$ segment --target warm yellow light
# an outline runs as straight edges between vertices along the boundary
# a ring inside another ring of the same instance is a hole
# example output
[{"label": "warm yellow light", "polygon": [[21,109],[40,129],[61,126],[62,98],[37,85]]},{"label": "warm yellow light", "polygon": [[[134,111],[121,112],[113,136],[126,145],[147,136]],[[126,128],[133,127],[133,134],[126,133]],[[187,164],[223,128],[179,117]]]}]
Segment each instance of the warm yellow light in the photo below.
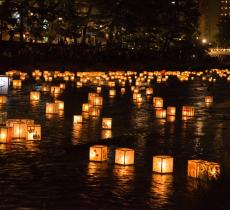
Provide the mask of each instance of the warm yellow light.
[{"label": "warm yellow light", "polygon": [[102,129],[112,129],[112,118],[102,118]]},{"label": "warm yellow light", "polygon": [[95,145],[90,147],[89,156],[90,161],[104,161],[108,159],[108,150],[107,146],[101,145]]},{"label": "warm yellow light", "polygon": [[117,148],[115,151],[115,163],[117,164],[126,165],[130,165],[134,164],[134,150],[129,148]]},{"label": "warm yellow light", "polygon": [[175,116],[176,114],[176,107],[169,106],[168,108],[167,106],[167,116]]},{"label": "warm yellow light", "polygon": [[76,123],[82,123],[82,116],[80,115],[74,115],[73,122]]},{"label": "warm yellow light", "polygon": [[156,108],[163,108],[163,98],[159,97],[154,97],[153,100],[153,107]]},{"label": "warm yellow light", "polygon": [[162,173],[172,173],[173,171],[173,157],[165,155],[161,155],[157,156],[153,156],[153,172]]},{"label": "warm yellow light", "polygon": [[40,92],[36,91],[31,91],[30,94],[30,100],[33,101],[39,101],[40,99]]}]

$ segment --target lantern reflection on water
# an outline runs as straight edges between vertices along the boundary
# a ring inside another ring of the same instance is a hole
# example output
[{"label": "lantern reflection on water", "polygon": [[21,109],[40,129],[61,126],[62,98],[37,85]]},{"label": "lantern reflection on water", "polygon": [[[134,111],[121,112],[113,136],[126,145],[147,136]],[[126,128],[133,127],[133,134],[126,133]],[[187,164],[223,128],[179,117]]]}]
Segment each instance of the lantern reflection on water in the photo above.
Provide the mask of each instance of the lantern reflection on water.
[{"label": "lantern reflection on water", "polygon": [[112,138],[112,130],[107,130],[103,129],[101,132],[101,139],[107,139]]},{"label": "lantern reflection on water", "polygon": [[117,148],[115,151],[115,163],[117,164],[126,165],[130,165],[134,164],[134,150],[129,148]]},{"label": "lantern reflection on water", "polygon": [[11,139],[12,135],[12,128],[8,127],[0,127],[0,143],[9,143]]},{"label": "lantern reflection on water", "polygon": [[90,147],[89,156],[90,161],[104,161],[108,159],[108,147],[104,145],[95,145]]},{"label": "lantern reflection on water", "polygon": [[102,129],[112,129],[112,118],[102,118]]},{"label": "lantern reflection on water", "polygon": [[40,99],[40,92],[36,91],[31,91],[30,94],[30,100],[33,101],[39,101]]},{"label": "lantern reflection on water", "polygon": [[125,88],[121,88],[121,94],[125,94]]},{"label": "lantern reflection on water", "polygon": [[6,104],[7,102],[7,97],[2,95],[0,95],[0,104]]},{"label": "lantern reflection on water", "polygon": [[35,124],[31,125],[27,125],[27,140],[41,140],[41,125]]},{"label": "lantern reflection on water", "polygon": [[157,156],[153,156],[153,172],[162,173],[162,174],[167,173],[172,173],[173,171],[173,157],[165,155],[161,155]]},{"label": "lantern reflection on water", "polygon": [[64,101],[59,100],[55,100],[55,104],[57,104],[58,108],[59,111],[63,111],[64,109]]},{"label": "lantern reflection on water", "polygon": [[205,102],[206,104],[210,104],[213,103],[213,96],[205,96]]},{"label": "lantern reflection on water", "polygon": [[88,103],[84,103],[83,105],[82,103],[82,112],[89,112],[89,109],[90,107]]},{"label": "lantern reflection on water", "polygon": [[7,112],[0,112],[0,125],[2,125],[6,124],[7,116]]},{"label": "lantern reflection on water", "polygon": [[90,107],[89,112],[89,116],[94,117],[98,117],[100,114],[100,109],[97,107]]},{"label": "lantern reflection on water", "polygon": [[154,97],[153,100],[153,107],[156,108],[163,108],[163,98],[159,97]]}]

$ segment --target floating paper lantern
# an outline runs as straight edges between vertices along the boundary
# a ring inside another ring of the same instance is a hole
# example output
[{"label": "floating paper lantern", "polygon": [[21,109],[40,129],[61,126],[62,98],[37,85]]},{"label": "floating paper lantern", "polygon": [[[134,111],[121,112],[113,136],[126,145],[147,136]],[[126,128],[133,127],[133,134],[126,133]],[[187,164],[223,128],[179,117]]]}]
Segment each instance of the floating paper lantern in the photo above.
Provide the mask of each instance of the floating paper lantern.
[{"label": "floating paper lantern", "polygon": [[95,145],[90,147],[89,156],[90,161],[100,161],[98,162],[104,161],[108,159],[108,147],[103,145]]},{"label": "floating paper lantern", "polygon": [[0,104],[6,104],[7,102],[7,96],[0,95]]},{"label": "floating paper lantern", "polygon": [[167,173],[172,173],[173,171],[173,157],[165,155],[161,155],[157,156],[153,156],[153,172],[162,173],[162,174]]},{"label": "floating paper lantern", "polygon": [[58,110],[61,111],[65,110],[64,109],[64,101],[59,100],[55,100],[55,102],[58,106]]},{"label": "floating paper lantern", "polygon": [[97,97],[93,97],[90,102],[90,104],[92,104],[94,106],[102,106],[103,104],[103,97],[99,96],[95,96]]},{"label": "floating paper lantern", "polygon": [[110,98],[114,98],[116,95],[116,90],[114,89],[110,89],[109,92],[109,96]]},{"label": "floating paper lantern", "polygon": [[166,110],[164,109],[157,109],[156,112],[156,118],[161,119],[167,118],[166,117]]},{"label": "floating paper lantern", "polygon": [[102,129],[112,129],[112,118],[102,118]]},{"label": "floating paper lantern", "polygon": [[146,89],[146,95],[153,95],[153,88],[149,88],[151,87],[147,88]]},{"label": "floating paper lantern", "polygon": [[31,125],[27,125],[27,140],[41,140],[41,125],[35,124]]},{"label": "floating paper lantern", "polygon": [[117,148],[115,151],[115,163],[117,164],[126,165],[130,165],[134,164],[134,150],[129,148]]},{"label": "floating paper lantern", "polygon": [[142,97],[137,97],[136,102],[137,104],[141,104],[142,102]]},{"label": "floating paper lantern", "polygon": [[220,174],[220,166],[218,163],[206,161],[204,160],[188,160],[188,176],[191,177],[201,179],[218,179],[218,178]]},{"label": "floating paper lantern", "polygon": [[73,119],[73,123],[77,123],[78,124],[82,123],[82,116],[80,115],[74,115]]},{"label": "floating paper lantern", "polygon": [[195,114],[195,108],[191,106],[183,106],[182,109],[182,116],[185,117],[193,117]]},{"label": "floating paper lantern", "polygon": [[83,105],[82,103],[82,112],[89,112],[89,109],[90,107],[88,103],[84,103]]},{"label": "floating paper lantern", "polygon": [[60,94],[61,92],[61,88],[58,86],[51,86],[51,93],[54,94]]},{"label": "floating paper lantern", "polygon": [[97,107],[91,107],[89,110],[89,116],[96,117],[100,116],[100,109]]},{"label": "floating paper lantern", "polygon": [[125,94],[126,90],[125,92],[125,88],[121,88],[121,94]]},{"label": "floating paper lantern", "polygon": [[46,103],[46,113],[49,114],[54,114],[58,113],[59,109],[58,104],[56,103]]},{"label": "floating paper lantern", "polygon": [[40,92],[36,91],[31,91],[30,94],[30,100],[33,101],[39,101],[40,99]]},{"label": "floating paper lantern", "polygon": [[12,135],[12,128],[8,127],[0,127],[0,143],[9,143],[11,139]]},{"label": "floating paper lantern", "polygon": [[175,116],[176,114],[176,107],[169,106],[168,108],[167,106],[167,116]]},{"label": "floating paper lantern", "polygon": [[159,97],[154,97],[153,100],[153,107],[156,108],[163,108],[163,98]]},{"label": "floating paper lantern", "polygon": [[97,93],[100,94],[101,92],[102,87],[101,89],[101,87],[97,87]]},{"label": "floating paper lantern", "polygon": [[13,80],[13,88],[21,88],[22,84],[21,80]]},{"label": "floating paper lantern", "polygon": [[23,122],[14,122],[12,128],[12,138],[25,139],[27,138],[27,124]]},{"label": "floating paper lantern", "polygon": [[63,83],[60,84],[60,89],[63,90],[65,89],[65,84]]},{"label": "floating paper lantern", "polygon": [[206,104],[210,104],[213,103],[213,96],[205,96],[205,102]]},{"label": "floating paper lantern", "polygon": [[41,91],[44,92],[49,92],[50,90],[50,86],[45,84],[43,84],[41,88]]}]

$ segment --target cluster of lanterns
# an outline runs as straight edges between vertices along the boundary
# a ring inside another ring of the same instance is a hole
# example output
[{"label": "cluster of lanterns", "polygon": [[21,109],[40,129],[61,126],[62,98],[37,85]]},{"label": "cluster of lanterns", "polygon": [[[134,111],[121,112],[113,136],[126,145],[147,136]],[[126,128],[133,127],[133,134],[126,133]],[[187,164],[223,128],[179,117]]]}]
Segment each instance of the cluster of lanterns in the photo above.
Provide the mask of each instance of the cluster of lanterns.
[{"label": "cluster of lanterns", "polygon": [[[182,82],[199,78],[211,83],[215,82],[219,79],[230,81],[230,70],[223,70],[213,69],[211,70],[197,72],[189,71],[178,72],[180,71],[155,71],[149,72],[145,71],[139,74],[135,71],[97,72],[79,72],[75,73],[67,71],[63,72],[57,71],[46,71],[34,70],[31,77],[36,81],[43,81],[41,88],[41,92],[48,92],[56,97],[66,88],[66,82],[73,82],[78,89],[84,86],[90,86],[95,88],[95,92],[88,93],[88,102],[82,104],[82,115],[73,115],[73,124],[77,126],[82,124],[85,118],[91,117],[96,118],[100,116],[103,103],[103,98],[101,94],[103,86],[108,86],[108,96],[114,99],[119,91],[116,87],[119,86],[121,95],[125,94],[127,86],[130,86],[133,101],[138,105],[143,102],[143,91],[147,98],[152,97],[152,104],[157,118],[161,119],[168,118],[173,122],[178,111],[175,106],[169,106],[164,109],[164,98],[154,96],[155,91],[151,85],[153,81],[157,83],[163,83],[167,81],[171,78],[175,78]],[[32,120],[6,119],[0,115],[0,119],[5,120],[6,126],[0,127],[0,139],[2,143],[7,143],[13,138],[24,138],[30,140],[41,139],[41,126],[36,124]],[[217,179],[220,174],[220,164],[202,160],[188,160],[188,176],[201,179],[205,178],[212,179]],[[153,172],[164,174],[173,172],[173,156],[160,155],[158,156],[153,156],[152,167]],[[115,163],[123,165],[133,165],[135,152],[130,148],[117,148],[115,151]],[[108,160],[108,147],[104,145],[95,145],[90,147],[89,158],[92,161],[104,161]],[[28,74],[16,70],[12,70],[5,73],[11,79],[13,88],[17,89],[22,87],[22,82],[29,77]],[[64,101],[54,99],[54,102],[47,102],[45,109],[46,114],[56,114],[64,111]],[[188,119],[195,116],[195,106],[184,105],[181,111],[182,119]],[[101,123],[102,131],[111,131],[112,127],[112,118],[103,117]],[[40,91],[30,91],[30,101],[40,101]],[[205,96],[204,102],[207,106],[213,104],[213,96]],[[0,104],[5,104],[7,101],[7,97],[1,94],[0,99]],[[112,135],[106,135],[110,137]]]},{"label": "cluster of lanterns", "polygon": [[[188,160],[188,164],[187,175],[194,178],[201,179],[215,180],[219,178],[220,174],[220,166],[218,163],[202,160]],[[153,156],[152,163],[152,171],[156,173],[164,174],[173,173],[174,166],[174,159],[172,156],[166,155],[155,155],[157,156]],[[128,148],[116,148],[115,151],[115,164],[118,164],[126,166],[127,165],[134,165],[135,153],[134,149]],[[94,145],[90,147],[89,152],[89,160],[98,162],[107,161],[108,159],[109,148],[105,145]]]}]

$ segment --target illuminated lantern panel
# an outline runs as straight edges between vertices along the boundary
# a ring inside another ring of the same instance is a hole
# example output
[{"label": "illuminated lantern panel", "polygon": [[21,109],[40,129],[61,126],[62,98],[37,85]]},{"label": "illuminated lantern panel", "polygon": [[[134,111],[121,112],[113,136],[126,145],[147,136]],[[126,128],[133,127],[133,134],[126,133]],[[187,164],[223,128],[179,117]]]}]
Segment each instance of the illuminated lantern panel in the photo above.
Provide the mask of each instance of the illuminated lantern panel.
[{"label": "illuminated lantern panel", "polygon": [[95,145],[90,147],[89,156],[90,161],[100,161],[98,162],[104,161],[108,159],[108,147],[103,145]]},{"label": "illuminated lantern panel", "polygon": [[0,127],[0,143],[9,143],[11,139],[12,135],[12,128],[8,127]]},{"label": "illuminated lantern panel", "polygon": [[154,97],[153,100],[153,107],[156,108],[163,108],[163,98],[159,97]]},{"label": "illuminated lantern panel", "polygon": [[166,118],[166,110],[164,109],[157,109],[156,112],[156,118],[162,119]]},{"label": "illuminated lantern panel", "polygon": [[206,161],[204,160],[188,160],[188,176],[191,177],[201,179],[210,179],[210,180],[214,179],[218,179],[220,175],[220,166],[218,163]]},{"label": "illuminated lantern panel", "polygon": [[28,125],[27,128],[27,140],[41,140],[41,125],[35,124],[33,125]]},{"label": "illuminated lantern panel", "polygon": [[74,115],[73,119],[73,123],[80,123],[78,124],[82,123],[82,115]]},{"label": "illuminated lantern panel", "polygon": [[182,109],[182,116],[187,117],[193,117],[195,114],[195,108],[191,106],[183,106]]},{"label": "illuminated lantern panel", "polygon": [[115,89],[111,89],[110,91],[109,89],[109,97],[110,97],[112,98],[116,96],[116,90]]},{"label": "illuminated lantern panel", "polygon": [[168,108],[167,106],[167,116],[175,116],[176,114],[176,107],[169,106]]},{"label": "illuminated lantern panel", "polygon": [[58,86],[51,86],[51,93],[54,94],[60,94],[61,92],[61,88]]},{"label": "illuminated lantern panel", "polygon": [[146,95],[153,95],[153,88],[149,88],[151,87],[147,88],[146,89]]},{"label": "illuminated lantern panel", "polygon": [[90,104],[92,104],[94,106],[102,106],[103,104],[103,98],[100,96],[96,96],[95,98],[94,96],[90,102]]},{"label": "illuminated lantern panel", "polygon": [[7,116],[7,112],[0,112],[0,125],[6,124]]},{"label": "illuminated lantern panel", "polygon": [[102,118],[102,129],[112,129],[112,118]]},{"label": "illuminated lantern panel", "polygon": [[98,94],[101,93],[101,89],[103,89],[101,87],[97,87],[97,92]]},{"label": "illuminated lantern panel", "polygon": [[125,88],[121,88],[121,94],[125,94]]},{"label": "illuminated lantern panel", "polygon": [[210,104],[213,103],[213,96],[205,96],[205,102],[206,104]]},{"label": "illuminated lantern panel", "polygon": [[60,89],[64,90],[65,88],[65,84],[63,83],[60,84]]},{"label": "illuminated lantern panel", "polygon": [[30,100],[33,101],[39,101],[40,99],[40,92],[36,91],[31,91],[30,94]]},{"label": "illuminated lantern panel", "polygon": [[16,123],[17,122],[13,123],[12,130],[12,138],[25,139],[27,138],[27,124],[22,122],[18,122]]},{"label": "illuminated lantern panel", "polygon": [[83,105],[82,103],[82,112],[89,112],[89,109],[90,107],[88,103],[84,103]]},{"label": "illuminated lantern panel", "polygon": [[0,104],[6,104],[7,100],[7,97],[2,95],[0,95]]},{"label": "illuminated lantern panel", "polygon": [[142,103],[142,97],[137,97],[136,102],[136,103],[140,103],[138,104]]},{"label": "illuminated lantern panel", "polygon": [[88,101],[91,102],[96,98],[94,97],[98,97],[99,96],[98,93],[88,93]]},{"label": "illuminated lantern panel", "polygon": [[64,101],[59,100],[55,100],[55,104],[57,104],[58,108],[58,110],[63,111],[64,109]]},{"label": "illuminated lantern panel", "polygon": [[89,116],[96,117],[98,117],[100,114],[100,109],[96,107],[91,107],[89,110]]},{"label": "illuminated lantern panel", "polygon": [[21,88],[22,84],[21,80],[13,80],[13,88]]},{"label": "illuminated lantern panel", "polygon": [[59,109],[58,104],[56,103],[46,103],[46,113],[49,114],[54,114],[58,113]]},{"label": "illuminated lantern panel", "polygon": [[48,85],[42,85],[41,91],[44,92],[49,92],[50,90],[50,86]]},{"label": "illuminated lantern panel", "polygon": [[117,148],[115,151],[115,163],[117,164],[126,165],[130,165],[134,164],[134,150],[129,148]]},{"label": "illuminated lantern panel", "polygon": [[158,156],[153,156],[153,172],[162,173],[162,174],[167,173],[172,173],[173,171],[173,157],[171,156],[164,155],[160,155]]}]

